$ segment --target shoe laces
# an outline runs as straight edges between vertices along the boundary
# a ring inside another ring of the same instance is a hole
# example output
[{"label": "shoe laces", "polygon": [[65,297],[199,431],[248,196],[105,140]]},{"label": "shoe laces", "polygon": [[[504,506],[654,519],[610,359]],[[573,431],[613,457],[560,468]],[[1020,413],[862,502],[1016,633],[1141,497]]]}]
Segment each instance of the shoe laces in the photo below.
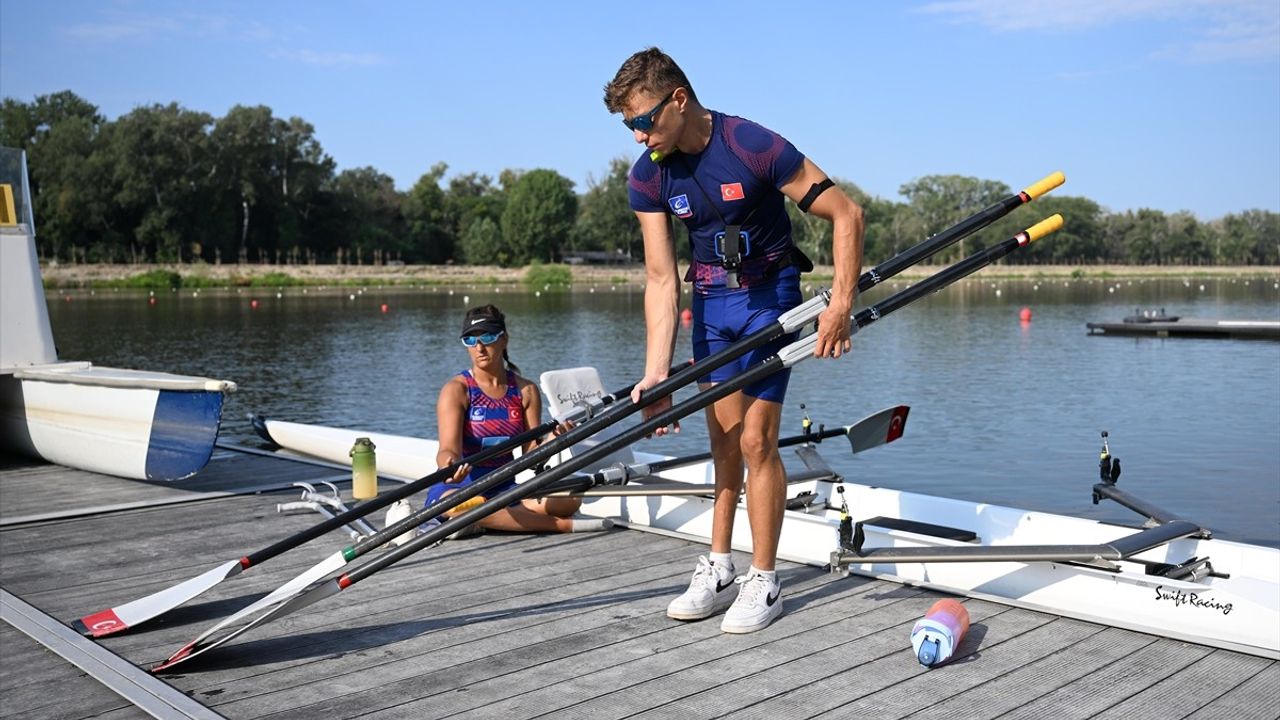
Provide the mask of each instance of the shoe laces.
[{"label": "shoe laces", "polygon": [[692,579],[694,583],[714,590],[717,585],[717,574],[716,566],[711,562],[707,556],[699,556],[697,566],[694,571]]},{"label": "shoe laces", "polygon": [[740,585],[738,602],[753,606],[759,604],[768,593],[774,584],[767,580],[765,576],[753,572],[741,577],[736,578],[735,582]]}]

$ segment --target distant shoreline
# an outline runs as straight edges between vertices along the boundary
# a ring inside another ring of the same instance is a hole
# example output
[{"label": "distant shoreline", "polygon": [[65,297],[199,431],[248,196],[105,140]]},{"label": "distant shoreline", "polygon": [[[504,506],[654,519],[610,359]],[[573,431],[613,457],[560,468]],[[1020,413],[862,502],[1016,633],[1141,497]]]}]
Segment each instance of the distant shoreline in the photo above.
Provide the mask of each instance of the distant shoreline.
[{"label": "distant shoreline", "polygon": [[[61,289],[116,286],[125,281],[150,273],[177,273],[184,286],[213,287],[293,285],[308,286],[383,284],[388,285],[509,285],[529,283],[529,267],[505,268],[493,266],[447,265],[405,265],[393,266],[230,264],[59,264],[41,266],[45,288]],[[1226,278],[1249,277],[1280,278],[1280,266],[1140,266],[1118,265],[996,265],[980,271],[980,276],[991,279],[1082,278]],[[533,268],[557,269],[562,278],[571,277],[573,284],[610,284],[643,285],[645,278],[643,265],[622,266],[544,265]],[[912,267],[898,276],[904,279],[927,277],[941,267],[924,265]],[[834,270],[829,266],[819,266],[805,278],[812,281],[830,280]]]}]

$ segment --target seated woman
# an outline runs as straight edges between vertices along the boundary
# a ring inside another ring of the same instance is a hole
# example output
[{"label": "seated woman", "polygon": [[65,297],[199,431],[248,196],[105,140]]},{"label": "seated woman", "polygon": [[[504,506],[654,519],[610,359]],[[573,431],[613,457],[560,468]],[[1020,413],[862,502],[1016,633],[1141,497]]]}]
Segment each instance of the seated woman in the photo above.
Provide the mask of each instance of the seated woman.
[{"label": "seated woman", "polygon": [[[438,467],[445,467],[541,424],[541,398],[536,385],[518,374],[518,367],[510,361],[507,350],[509,341],[504,315],[492,304],[468,310],[464,320],[461,339],[469,354],[471,367],[450,379],[440,391],[437,407],[439,447],[436,461]],[[611,522],[597,519],[575,519],[571,517],[581,506],[581,499],[572,497],[528,498],[483,518],[475,525],[496,530],[524,532],[580,532],[609,529]],[[476,481],[512,460],[513,454],[509,452],[479,463],[461,465],[451,479],[428,488],[426,504],[431,505],[442,497]],[[511,480],[483,494],[493,497],[517,485]],[[538,443],[530,442],[523,450],[530,451]]]}]

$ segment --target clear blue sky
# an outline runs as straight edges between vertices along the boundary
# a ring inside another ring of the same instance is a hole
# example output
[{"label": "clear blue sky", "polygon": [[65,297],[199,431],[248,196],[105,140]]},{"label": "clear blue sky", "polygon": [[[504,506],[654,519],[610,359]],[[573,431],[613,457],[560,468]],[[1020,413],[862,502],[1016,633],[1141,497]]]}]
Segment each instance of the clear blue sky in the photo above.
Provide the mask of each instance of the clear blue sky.
[{"label": "clear blue sky", "polygon": [[630,134],[602,106],[601,89],[628,55],[648,45],[660,45],[683,66],[706,106],[753,119],[782,133],[828,172],[892,200],[903,183],[927,174],[960,174],[1000,180],[1017,189],[1057,168],[1067,172],[1066,194],[1088,196],[1114,211],[1144,207],[1192,211],[1205,220],[1252,207],[1280,211],[1280,3],[1276,0],[965,0],[930,2],[791,2],[740,0],[686,3],[544,2],[161,2],[149,0],[0,0],[0,95],[25,100],[69,88],[114,118],[139,105],[172,102],[220,116],[235,104],[266,104],[279,116],[298,115],[314,124],[319,140],[341,169],[370,165],[390,175],[405,190],[433,163],[445,160],[453,173],[477,171],[495,176],[504,168],[554,168],[584,188],[617,155],[637,156]]}]

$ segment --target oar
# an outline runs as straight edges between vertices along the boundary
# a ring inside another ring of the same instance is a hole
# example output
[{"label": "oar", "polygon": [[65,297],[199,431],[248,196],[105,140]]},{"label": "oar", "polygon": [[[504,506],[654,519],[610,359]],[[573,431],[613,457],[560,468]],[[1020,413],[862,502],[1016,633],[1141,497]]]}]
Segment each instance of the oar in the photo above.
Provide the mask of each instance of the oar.
[{"label": "oar", "polygon": [[629,415],[695,381],[715,369],[778,338],[797,331],[817,319],[828,303],[828,295],[822,294],[781,315],[776,321],[702,360],[678,370],[645,392],[637,403],[627,396],[616,400],[569,429],[472,483],[368,537],[335,553],[267,595],[210,628],[153,670],[160,670],[216,647],[248,629],[251,625],[236,625],[264,608],[279,604],[316,581],[338,570],[356,558],[415,528],[420,524],[508,481],[524,470],[540,465],[580,441],[591,437]]},{"label": "oar", "polygon": [[[714,494],[716,486],[712,483],[690,483],[674,481],[666,481],[619,485],[610,483],[597,486],[588,486],[584,489],[564,490],[554,490],[561,485],[556,483],[551,489],[545,489],[531,497],[631,497],[709,495]],[[839,477],[832,469],[804,470],[788,474],[784,477],[787,485],[816,480],[834,481]],[[585,484],[585,477],[581,480],[571,477],[562,479],[561,483],[577,479],[577,483]]]},{"label": "oar", "polygon": [[[272,545],[236,560],[229,561],[187,581],[132,602],[87,615],[70,623],[81,633],[98,637],[120,632],[171,610],[210,589],[222,581],[252,567],[452,476],[460,464],[481,462],[511,450],[552,431],[559,423],[550,421],[417,480],[394,489],[310,528],[285,538]],[[908,267],[927,258],[948,245],[988,225],[1014,209],[1061,185],[1066,180],[1062,172],[1055,172],[1023,190],[992,205],[862,274],[858,282],[859,292],[868,289]],[[632,389],[628,387],[582,407],[564,419],[580,423],[620,397],[626,397]],[[652,400],[661,397],[656,387],[648,391]],[[761,345],[779,336],[771,332]]]},{"label": "oar", "polygon": [[[940,250],[988,225],[1020,206],[1050,191],[1066,181],[1062,171],[1056,171],[1018,193],[1011,195],[972,215],[859,276],[858,287],[860,291],[871,288],[916,263],[928,258]],[[649,390],[637,406],[625,402],[612,404],[599,419],[609,424],[687,384],[683,379],[692,376],[701,377],[728,362],[728,357],[720,358],[721,353],[733,352],[741,345],[749,345],[753,349],[802,327],[826,306],[825,298],[814,298],[782,316],[777,322],[684,370],[679,385],[669,385],[678,378],[674,374],[662,383]],[[347,557],[348,562],[370,548],[384,543],[430,518],[513,478],[519,472],[543,462],[554,453],[541,454],[554,445],[555,454],[607,425],[591,425],[591,433],[575,432],[584,429],[580,427],[556,439],[562,442],[542,446],[485,477],[486,484],[476,483],[446,498],[453,498],[436,513],[429,507],[409,516],[384,531],[363,541]],[[737,350],[735,357],[743,353]]]},{"label": "oar", "polygon": [[[679,387],[746,352],[802,327],[817,316],[827,304],[825,293],[780,316],[777,321],[679,373],[675,373],[648,391],[637,405],[628,401],[616,402],[571,430],[500,468],[474,483],[407,517],[376,534],[327,558],[263,598],[217,624],[187,645],[173,656],[188,657],[213,647],[248,629],[224,630],[266,607],[280,602],[367,552],[416,527],[423,522],[455,507],[514,477],[517,473],[544,461],[565,448],[592,435],[638,409],[669,394]],[[859,287],[871,287],[916,262],[988,224],[1003,214],[1060,184],[1064,178],[1060,172],[1052,174],[1027,190],[973,216],[909,249],[885,265],[864,273],[859,279]]]},{"label": "oar", "polygon": [[[505,507],[537,492],[577,471],[599,461],[631,443],[765,377],[813,356],[818,334],[814,333],[783,348],[778,354],[686,400],[507,491],[450,518],[399,547],[339,577],[321,581],[294,590],[292,582],[271,595],[271,608],[233,628],[229,626],[249,616],[246,611],[219,624],[153,667],[151,672],[160,672],[213,649],[258,626],[287,615],[337,593]],[[1009,239],[977,253],[871,307],[859,311],[853,318],[855,332],[905,305],[932,294],[1027,244],[1061,228],[1063,218],[1056,214]],[[441,514],[498,485],[487,477],[446,497],[398,524],[415,524]],[[696,365],[688,371],[698,377],[705,373]],[[408,528],[397,528],[396,535]]]},{"label": "oar", "polygon": [[[84,616],[69,623],[76,630],[86,636],[101,637],[125,631],[171,610],[205,592],[224,580],[391,504],[452,476],[462,464],[483,462],[547,435],[557,427],[558,421],[548,421],[414,481],[390,490],[264,548],[235,560],[228,561],[200,575],[142,598]],[[593,400],[596,406],[605,406],[622,397],[629,397],[632,385]],[[577,422],[587,418],[591,410],[589,406],[579,406],[564,419]]]},{"label": "oar", "polygon": [[[883,409],[849,426],[814,432],[808,432],[778,440],[778,447],[783,448],[805,443],[820,443],[825,439],[843,436],[849,440],[853,455],[894,441],[902,436],[910,408],[904,404]],[[540,495],[567,494],[580,488],[606,484],[627,483],[631,478],[653,476],[663,471],[692,465],[710,460],[713,454],[707,452],[647,463],[638,463],[602,469],[591,474],[567,478],[543,491]]]}]

